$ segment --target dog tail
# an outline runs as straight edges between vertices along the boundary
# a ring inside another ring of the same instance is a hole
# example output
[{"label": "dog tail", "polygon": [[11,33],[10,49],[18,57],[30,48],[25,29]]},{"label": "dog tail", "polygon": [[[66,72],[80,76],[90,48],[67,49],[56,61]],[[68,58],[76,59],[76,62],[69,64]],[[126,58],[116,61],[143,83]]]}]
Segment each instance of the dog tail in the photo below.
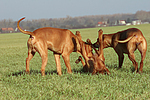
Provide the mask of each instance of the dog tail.
[{"label": "dog tail", "polygon": [[27,31],[22,30],[20,26],[19,25],[20,21],[21,21],[26,18],[25,17],[21,18],[17,23],[17,26],[20,31],[25,34],[32,35],[33,35],[33,32]]},{"label": "dog tail", "polygon": [[131,40],[135,35],[131,36],[124,40],[117,40],[118,43],[125,43]]}]

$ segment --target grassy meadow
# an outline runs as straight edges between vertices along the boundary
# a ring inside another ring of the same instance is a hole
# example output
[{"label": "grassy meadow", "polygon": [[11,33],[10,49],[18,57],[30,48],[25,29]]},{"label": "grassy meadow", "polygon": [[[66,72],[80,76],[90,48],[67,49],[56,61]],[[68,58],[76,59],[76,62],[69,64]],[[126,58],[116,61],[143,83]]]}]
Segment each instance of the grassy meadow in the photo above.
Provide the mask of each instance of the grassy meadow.
[{"label": "grassy meadow", "polygon": [[[143,74],[138,74],[134,73],[134,67],[126,54],[123,65],[121,69],[117,69],[118,67],[118,59],[117,55],[113,49],[111,48],[104,49],[105,63],[109,70],[112,75],[100,75],[102,74],[94,75],[89,74],[91,73],[86,73],[82,72],[82,63],[75,64],[75,60],[78,58],[79,54],[73,52],[70,56],[71,67],[73,72],[72,74],[67,74],[66,67],[62,58],[61,59],[62,72],[63,74],[62,76],[58,76],[56,72],[56,66],[53,54],[50,50],[48,53],[48,62],[46,68],[46,76],[42,77],[40,72],[41,66],[41,59],[38,52],[30,62],[30,75],[25,74],[25,62],[27,55],[27,46],[26,42],[27,42],[29,36],[22,33],[0,34],[0,99],[3,100],[10,99],[14,100],[19,99],[35,99],[39,100],[43,99],[54,100],[66,100],[64,99],[75,100],[77,99],[82,100],[124,100],[130,99],[133,100],[150,99],[150,65],[149,63],[150,59],[149,54],[150,56],[150,24],[144,24],[146,25],[128,26],[102,27],[104,33],[112,33],[129,28],[139,28],[143,33],[147,41],[148,46],[147,53],[146,57],[144,61]],[[76,31],[80,31],[84,41],[89,37],[94,43],[97,38],[99,28],[88,28],[86,29],[74,29],[70,30],[74,33]],[[140,63],[141,56],[138,50],[135,53],[136,60]]]}]

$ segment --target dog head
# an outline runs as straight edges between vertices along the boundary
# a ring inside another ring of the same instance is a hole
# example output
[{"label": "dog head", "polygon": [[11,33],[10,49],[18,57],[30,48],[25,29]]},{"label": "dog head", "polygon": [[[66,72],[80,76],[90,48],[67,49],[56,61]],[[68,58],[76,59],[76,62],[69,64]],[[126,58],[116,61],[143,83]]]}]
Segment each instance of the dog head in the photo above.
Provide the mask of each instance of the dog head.
[{"label": "dog head", "polygon": [[103,34],[103,35],[101,35],[102,37],[102,41],[101,41],[103,45],[103,49],[111,46],[111,39],[109,35],[105,34],[104,35],[103,33],[102,29],[101,28],[98,32],[98,36],[97,40],[92,46],[96,48],[99,48],[100,46],[100,42],[99,38],[100,40],[100,34],[101,34]]}]

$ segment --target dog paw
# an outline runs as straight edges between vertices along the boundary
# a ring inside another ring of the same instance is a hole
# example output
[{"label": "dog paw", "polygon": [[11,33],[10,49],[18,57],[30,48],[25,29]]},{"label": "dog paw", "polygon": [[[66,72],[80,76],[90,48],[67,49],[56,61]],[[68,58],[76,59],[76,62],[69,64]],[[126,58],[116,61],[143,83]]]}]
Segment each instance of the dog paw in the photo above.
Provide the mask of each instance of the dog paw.
[{"label": "dog paw", "polygon": [[30,71],[25,71],[26,74],[30,74]]}]

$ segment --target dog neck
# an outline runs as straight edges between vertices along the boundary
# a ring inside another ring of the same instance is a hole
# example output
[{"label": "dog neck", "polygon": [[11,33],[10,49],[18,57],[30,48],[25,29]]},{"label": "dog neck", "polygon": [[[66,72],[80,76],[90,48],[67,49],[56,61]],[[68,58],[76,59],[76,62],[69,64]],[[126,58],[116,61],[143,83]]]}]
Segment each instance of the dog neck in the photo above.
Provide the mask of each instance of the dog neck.
[{"label": "dog neck", "polygon": [[113,47],[112,46],[112,39],[113,35],[111,34],[104,34],[103,37],[103,42],[104,46],[103,44],[104,47],[103,48]]}]

